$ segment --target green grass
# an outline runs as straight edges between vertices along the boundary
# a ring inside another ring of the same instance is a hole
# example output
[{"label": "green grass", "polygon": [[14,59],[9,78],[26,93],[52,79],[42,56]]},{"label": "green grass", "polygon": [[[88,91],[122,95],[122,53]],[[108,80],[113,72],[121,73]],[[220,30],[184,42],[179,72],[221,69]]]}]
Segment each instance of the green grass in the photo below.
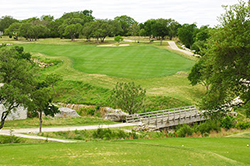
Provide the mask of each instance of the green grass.
[{"label": "green grass", "polygon": [[141,46],[119,47],[103,47],[75,45],[67,45],[67,47],[64,45],[31,44],[30,44],[24,46],[25,50],[29,52],[41,53],[52,57],[65,56],[69,58],[72,62],[72,67],[77,70],[85,73],[92,74],[99,74],[113,76],[117,77],[137,79],[146,78],[159,77],[171,75],[175,74],[179,71],[189,71],[192,66],[193,66],[194,62],[179,55],[166,50],[150,46]]},{"label": "green grass", "polygon": [[214,165],[218,166],[223,165],[237,165],[241,166],[250,164],[249,154],[250,149],[245,145],[249,143],[249,139],[245,138],[166,138],[168,139],[144,140],[112,141],[110,142],[94,142],[72,143],[68,144],[56,143],[30,144],[14,144],[0,145],[1,150],[0,161],[0,165],[112,165],[152,165],[157,166],[168,165],[172,166],[197,165],[209,166]]},{"label": "green grass", "polygon": [[[115,122],[110,121],[102,119],[102,118],[95,117],[91,117],[85,116],[86,117],[68,118],[50,118],[44,117],[43,120],[43,127],[47,127],[66,126],[85,126],[90,125],[109,124],[115,124]],[[27,118],[29,119],[22,120],[6,121],[3,129],[20,128],[34,128],[39,127],[39,119],[37,118]]]},{"label": "green grass", "polygon": [[[151,103],[160,97],[162,100],[166,100],[164,105],[169,105],[169,107],[196,104],[198,103],[205,92],[205,88],[200,85],[196,86],[191,86],[187,78],[188,68],[185,69],[179,68],[177,63],[171,65],[177,65],[171,67],[177,67],[175,72],[180,72],[183,74],[175,74],[163,76],[158,76],[162,74],[163,75],[170,71],[163,70],[157,73],[157,68],[161,68],[162,61],[158,64],[154,64],[156,68],[152,68],[152,71],[155,70],[155,73],[148,72],[151,76],[145,74],[145,75],[136,78],[132,78],[132,74],[128,73],[129,69],[123,72],[127,72],[129,78],[124,78],[122,72],[116,73],[122,77],[115,76],[111,76],[99,73],[107,69],[111,67],[106,68],[100,68],[98,73],[90,74],[82,70],[84,66],[80,66],[84,63],[76,64],[82,59],[86,58],[89,60],[94,57],[99,61],[97,54],[110,57],[109,53],[116,54],[120,54],[120,49],[125,51],[120,55],[134,58],[127,54],[126,51],[130,52],[138,52],[142,60],[146,60],[143,56],[148,53],[147,50],[152,52],[156,51],[160,54],[155,56],[161,59],[162,56],[166,61],[169,56],[173,60],[188,62],[189,68],[194,64],[195,60],[188,60],[194,57],[185,56],[172,51],[167,50],[167,44],[165,41],[161,47],[158,42],[150,43],[149,42],[131,43],[126,42],[132,46],[128,47],[117,47],[113,48],[97,47],[91,43],[86,43],[81,39],[71,42],[70,40],[52,39],[40,39],[36,42],[28,42],[22,39],[18,41],[16,41],[4,38],[0,40],[6,43],[11,43],[14,45],[21,44],[26,48],[25,51],[33,50],[33,57],[41,57],[41,59],[55,59],[63,62],[51,67],[44,69],[42,73],[46,74],[55,73],[61,75],[64,81],[56,87],[61,96],[56,97],[55,101],[84,103],[85,104],[97,104],[104,103],[110,90],[115,86],[117,82],[135,82],[135,84],[140,85],[147,90],[147,96],[153,100],[147,100],[152,107]],[[109,39],[103,44],[114,44],[113,39]],[[149,58],[155,58],[148,55],[147,54],[147,63],[153,61]],[[171,104],[170,101],[178,101],[175,103],[184,103],[181,105]],[[96,62],[92,59],[91,63],[93,66],[97,66]],[[142,66],[144,71],[151,69],[146,66]],[[90,85],[91,89],[82,87],[85,85]],[[86,52],[82,52],[84,49],[87,52],[85,56],[80,56]],[[138,51],[146,50],[144,54]],[[159,105],[155,105],[155,108],[162,107]],[[92,56],[86,57],[87,53]],[[81,68],[77,70],[77,66]],[[122,65],[119,69],[123,69]],[[82,82],[82,86],[78,83]],[[63,48],[62,51],[58,49]],[[102,51],[106,52],[105,55]],[[90,64],[89,67],[93,67]]]}]

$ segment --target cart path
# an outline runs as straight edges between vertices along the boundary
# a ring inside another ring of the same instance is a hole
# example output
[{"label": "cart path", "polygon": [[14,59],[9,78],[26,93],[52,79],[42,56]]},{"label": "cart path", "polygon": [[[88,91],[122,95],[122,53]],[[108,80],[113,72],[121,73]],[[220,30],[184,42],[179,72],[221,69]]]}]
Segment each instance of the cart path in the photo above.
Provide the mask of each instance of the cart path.
[{"label": "cart path", "polygon": [[[45,137],[30,135],[26,135],[26,134],[33,133],[38,133],[40,129],[36,128],[23,128],[21,129],[6,129],[0,130],[0,135],[10,135],[11,131],[12,131],[12,135],[14,135],[18,137],[34,139],[39,139],[51,141],[67,143],[76,142],[78,141],[75,141],[59,139]],[[118,123],[120,124],[104,125],[100,125],[82,126],[76,126],[58,127],[48,127],[42,128],[42,132],[54,132],[65,131],[84,130],[89,130],[101,128],[115,128],[131,126],[139,125],[141,123]],[[24,134],[20,134],[23,133],[25,133]]]},{"label": "cart path", "polygon": [[192,52],[178,48],[178,47],[174,41],[167,41],[171,49],[179,51],[184,53],[188,55],[195,56],[200,56],[196,54],[195,54]]}]

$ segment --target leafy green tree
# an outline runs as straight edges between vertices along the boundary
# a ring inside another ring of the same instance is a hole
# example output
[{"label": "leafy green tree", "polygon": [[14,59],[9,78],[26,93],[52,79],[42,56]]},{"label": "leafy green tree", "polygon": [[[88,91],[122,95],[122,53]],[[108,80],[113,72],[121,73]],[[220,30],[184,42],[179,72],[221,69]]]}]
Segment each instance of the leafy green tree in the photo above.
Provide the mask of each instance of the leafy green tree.
[{"label": "leafy green tree", "polygon": [[181,26],[178,22],[172,19],[169,19],[170,22],[169,27],[169,36],[171,41],[172,39],[172,38],[177,36],[178,30],[178,28],[182,27]]},{"label": "leafy green tree", "polygon": [[134,29],[131,27],[135,24],[138,24],[134,19],[128,16],[124,15],[120,16],[118,16],[113,19],[116,20],[121,24],[122,31],[123,30],[121,34],[119,35],[123,36],[127,36],[132,34],[132,31],[130,30]]},{"label": "leafy green tree", "polygon": [[44,25],[37,25],[30,27],[34,30],[33,31],[35,41],[40,37],[45,35],[49,33],[49,29]]},{"label": "leafy green tree", "polygon": [[196,34],[197,27],[196,24],[186,24],[182,25],[182,27],[178,29],[178,36],[180,40],[187,48],[191,48],[191,47],[194,42],[194,38]]},{"label": "leafy green tree", "polygon": [[242,1],[240,1],[239,4],[234,5],[225,7],[225,14],[222,15],[220,19],[221,23],[221,26],[212,32],[210,39],[208,41],[208,46],[205,56],[206,62],[205,62],[208,66],[212,66],[212,73],[209,78],[210,82],[210,89],[209,91],[202,101],[203,107],[209,109],[217,109],[224,106],[226,103],[230,103],[232,99],[236,98],[238,95],[245,103],[249,102],[250,98],[249,84],[250,78],[250,43],[249,45],[250,37],[250,32],[249,5]]},{"label": "leafy green tree", "polygon": [[5,29],[5,34],[10,36],[14,36],[15,39],[18,40],[18,38],[20,30],[21,23],[17,22],[14,23],[9,26],[9,28]]},{"label": "leafy green tree", "polygon": [[4,34],[5,33],[5,29],[9,28],[10,25],[16,22],[17,22],[19,21],[10,16],[2,16],[0,19],[0,32],[1,30]]},{"label": "leafy green tree", "polygon": [[114,40],[119,43],[124,40],[123,39],[120,35],[119,35],[117,36],[116,37],[115,35]]},{"label": "leafy green tree", "polygon": [[32,102],[30,99],[30,95],[35,84],[34,72],[32,68],[31,67],[31,62],[26,59],[23,59],[19,57],[20,53],[16,54],[17,50],[12,48],[12,49],[6,48],[8,47],[4,47],[0,49],[0,81],[5,84],[0,88],[0,99],[1,103],[5,106],[6,110],[2,113],[1,118],[1,122],[0,129],[4,127],[5,120],[10,113],[11,111],[15,111],[15,109],[19,106],[23,106],[26,108],[30,106]]},{"label": "leafy green tree", "polygon": [[53,98],[51,86],[52,86],[59,80],[56,78],[50,78],[54,76],[52,75],[46,78],[46,80],[42,80],[37,73],[38,73],[38,69],[34,68],[37,67],[30,61],[31,55],[28,53],[23,52],[23,47],[17,47],[12,48],[4,47],[0,48],[0,82],[4,83],[0,90],[0,102],[5,106],[6,110],[2,113],[1,118],[1,122],[0,129],[4,127],[5,120],[11,111],[15,111],[17,107],[22,106],[29,109],[27,111],[35,111],[39,112],[40,122],[40,130],[41,132],[42,120],[42,113],[53,116],[59,110],[52,103],[52,98]]},{"label": "leafy green tree", "polygon": [[60,75],[56,74],[50,74],[46,76],[45,80],[46,84],[51,86],[53,90],[55,95],[57,95],[56,91],[54,87],[56,85],[57,85],[58,82],[62,80],[62,77]]},{"label": "leafy green tree", "polygon": [[131,114],[138,112],[138,111],[143,109],[143,103],[146,96],[146,90],[141,87],[140,85],[138,86],[135,85],[134,82],[129,82],[131,83],[117,83],[110,96],[109,101],[112,106],[112,107],[119,108]]},{"label": "leafy green tree", "polygon": [[207,48],[207,41],[210,36],[210,33],[209,33],[211,29],[207,26],[203,26],[199,29],[198,29],[196,34],[194,38],[194,42],[191,47],[192,50],[195,50],[195,54],[196,53],[202,56],[204,55]]},{"label": "leafy green tree", "polygon": [[82,28],[81,24],[77,23],[78,24],[71,24],[67,26],[66,27],[64,33],[65,36],[69,35],[71,37],[71,41],[73,41],[78,33],[79,36],[79,34],[82,30]]},{"label": "leafy green tree", "polygon": [[41,134],[42,130],[42,121],[43,123],[42,116],[43,112],[46,116],[49,115],[53,117],[54,117],[55,114],[59,112],[58,108],[52,104],[52,93],[50,88],[45,84],[40,82],[33,91],[30,96],[31,100],[32,100],[32,104],[29,108],[29,111],[37,112],[39,115],[39,131]]},{"label": "leafy green tree", "polygon": [[169,35],[169,27],[168,29],[169,24],[169,20],[165,19],[157,19],[154,24],[153,23],[151,27],[151,31],[153,35],[153,36],[158,37],[162,40],[161,41],[160,45],[162,45],[162,41],[165,37],[165,36]]},{"label": "leafy green tree", "polygon": [[209,89],[210,82],[209,79],[212,74],[212,66],[207,66],[206,61],[203,59],[201,59],[192,67],[191,72],[188,76],[189,81],[190,81],[192,86],[199,84],[200,84],[206,87],[207,92]]}]

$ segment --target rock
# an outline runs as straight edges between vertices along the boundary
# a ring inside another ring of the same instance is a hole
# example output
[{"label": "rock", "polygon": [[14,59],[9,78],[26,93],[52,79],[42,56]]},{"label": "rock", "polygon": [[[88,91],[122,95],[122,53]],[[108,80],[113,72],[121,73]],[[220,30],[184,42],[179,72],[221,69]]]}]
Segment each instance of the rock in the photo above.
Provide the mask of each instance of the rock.
[{"label": "rock", "polygon": [[80,115],[78,115],[76,111],[72,109],[66,107],[62,107],[60,108],[59,109],[60,113],[55,114],[55,117],[80,117]]},{"label": "rock", "polygon": [[123,110],[118,109],[114,109],[107,107],[105,107],[106,112],[105,117],[105,119],[113,121],[118,122],[126,121],[126,118],[129,114],[122,111]]},{"label": "rock", "polygon": [[[13,109],[11,112],[7,117],[6,120],[14,120],[27,119],[27,109],[24,108],[24,107],[18,106],[20,107],[17,107],[15,111]],[[3,104],[0,104],[0,117],[5,110],[6,112],[6,109]]]}]

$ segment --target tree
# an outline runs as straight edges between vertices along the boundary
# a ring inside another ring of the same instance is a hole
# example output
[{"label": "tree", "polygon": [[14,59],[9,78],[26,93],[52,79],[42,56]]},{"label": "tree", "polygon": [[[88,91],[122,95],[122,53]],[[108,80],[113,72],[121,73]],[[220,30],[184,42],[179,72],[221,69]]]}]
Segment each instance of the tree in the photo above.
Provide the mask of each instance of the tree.
[{"label": "tree", "polygon": [[189,81],[190,81],[192,86],[197,85],[198,83],[204,86],[205,86],[207,91],[209,90],[209,86],[210,84],[209,79],[212,73],[212,66],[206,66],[206,61],[203,59],[201,59],[192,67],[191,72],[188,76]]},{"label": "tree", "polygon": [[75,39],[76,35],[80,35],[78,34],[82,31],[82,27],[81,24],[77,23],[78,24],[71,24],[67,26],[66,27],[64,33],[65,36],[69,35],[71,37],[71,41],[73,41]]},{"label": "tree", "polygon": [[59,112],[58,108],[52,104],[52,96],[51,89],[48,87],[50,86],[45,84],[47,83],[39,82],[36,87],[31,94],[30,97],[32,101],[32,105],[29,107],[29,111],[37,112],[39,115],[39,131],[41,134],[42,130],[42,121],[43,123],[42,117],[43,112],[46,116],[49,115],[53,117],[54,117],[55,114]]},{"label": "tree", "polygon": [[61,76],[60,76],[57,74],[50,74],[46,76],[45,81],[47,85],[51,86],[53,90],[55,95],[57,95],[56,91],[54,87],[58,82],[62,80]]},{"label": "tree", "polygon": [[124,40],[123,39],[120,35],[119,35],[117,36],[116,37],[115,35],[114,40],[119,43]]},{"label": "tree", "polygon": [[17,22],[19,21],[15,19],[10,16],[2,16],[4,17],[0,18],[0,32],[1,30],[4,34],[5,30],[5,29],[9,28],[10,25],[16,22]]},{"label": "tree", "polygon": [[5,29],[5,34],[10,36],[14,36],[15,39],[18,40],[18,38],[20,30],[21,23],[17,22],[14,23],[9,26],[9,28]]},{"label": "tree", "polygon": [[16,46],[14,48],[10,48],[4,47],[0,48],[0,81],[5,84],[0,88],[0,102],[5,106],[6,110],[2,113],[1,118],[1,122],[0,129],[4,127],[5,120],[12,110],[13,112],[17,107],[22,106],[29,109],[27,111],[35,111],[39,112],[40,122],[40,131],[41,133],[42,119],[42,114],[43,112],[47,115],[55,116],[53,115],[59,111],[52,103],[52,98],[53,98],[51,86],[52,86],[56,83],[58,79],[50,77],[54,76],[47,77],[46,80],[42,80],[39,76],[36,67],[30,59],[31,55],[28,53],[23,52],[23,48]]},{"label": "tree", "polygon": [[197,28],[196,24],[185,24],[183,25],[182,26],[182,27],[178,29],[178,36],[180,40],[187,48],[191,48],[191,47],[194,42],[194,38],[196,34],[196,30]]},{"label": "tree", "polygon": [[172,39],[172,38],[177,36],[178,30],[178,28],[182,27],[181,26],[178,22],[172,19],[169,19],[170,22],[169,27],[169,36],[171,41]]},{"label": "tree", "polygon": [[123,36],[127,36],[131,34],[132,32],[131,33],[131,28],[133,24],[138,24],[134,19],[128,16],[124,15],[120,16],[118,16],[113,19],[117,20],[121,25],[121,27],[123,31],[122,32],[120,35]]},{"label": "tree", "polygon": [[49,33],[49,29],[44,25],[37,25],[30,27],[34,30],[33,31],[35,41],[40,37],[45,35]]},{"label": "tree", "polygon": [[202,101],[203,108],[206,108],[211,110],[220,108],[238,96],[247,104],[250,100],[250,93],[249,89],[250,83],[250,43],[249,45],[250,37],[250,21],[249,16],[250,4],[247,5],[245,2],[241,1],[238,4],[230,6],[225,6],[225,14],[222,15],[220,19],[221,23],[220,27],[213,31],[208,41],[208,47],[204,57],[206,61],[207,66],[212,66],[212,73],[209,78],[210,82],[210,89]]},{"label": "tree", "polygon": [[116,108],[120,108],[125,111],[131,114],[138,112],[138,111],[143,109],[143,104],[146,94],[146,90],[141,87],[140,85],[138,86],[135,85],[134,82],[129,82],[131,83],[117,83],[110,96],[109,101],[112,106]]},{"label": "tree", "polygon": [[191,47],[192,50],[195,50],[195,54],[196,53],[202,56],[205,54],[205,50],[207,49],[207,39],[210,37],[210,33],[209,33],[211,29],[207,26],[204,26],[200,27],[200,29],[197,29],[197,32],[194,38],[194,42]]},{"label": "tree", "polygon": [[151,34],[152,32],[153,36],[158,37],[162,40],[161,41],[160,45],[162,45],[162,41],[165,37],[166,36],[169,34],[169,27],[168,29],[169,24],[169,20],[163,19],[157,19],[153,25],[152,23],[151,30]]},{"label": "tree", "polygon": [[32,68],[31,67],[31,63],[29,60],[21,58],[20,53],[20,52],[17,54],[18,51],[15,49],[9,49],[6,47],[4,47],[0,49],[0,79],[3,84],[4,82],[4,84],[0,89],[0,99],[1,103],[5,106],[6,110],[2,113],[1,118],[1,122],[0,129],[4,127],[5,120],[10,113],[11,111],[15,111],[15,109],[19,106],[23,106],[26,108],[30,106],[31,104],[30,95],[34,86],[35,86],[34,72]]}]

